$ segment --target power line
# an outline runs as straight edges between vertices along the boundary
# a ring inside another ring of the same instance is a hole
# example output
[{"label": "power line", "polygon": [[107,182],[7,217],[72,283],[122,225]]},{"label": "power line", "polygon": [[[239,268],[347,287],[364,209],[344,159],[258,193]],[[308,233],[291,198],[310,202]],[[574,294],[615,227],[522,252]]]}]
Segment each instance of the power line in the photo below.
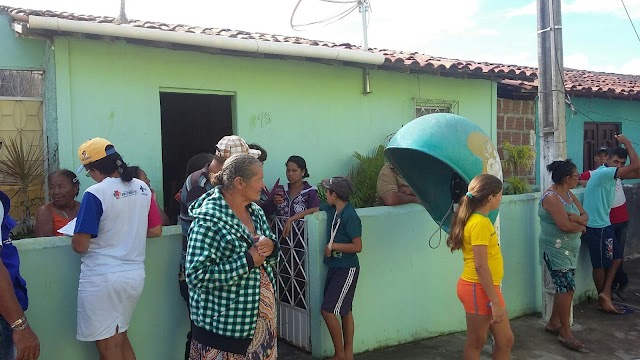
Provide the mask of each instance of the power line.
[{"label": "power line", "polygon": [[326,2],[349,4],[356,4],[349,8],[337,14],[325,19],[302,24],[294,24],[294,18],[297,11],[302,1],[303,0],[298,0],[292,12],[290,19],[290,24],[291,28],[297,31],[301,30],[298,28],[314,25],[328,25],[338,21],[349,15],[359,7],[359,1],[349,1],[327,0],[320,0]]},{"label": "power line", "polygon": [[637,37],[640,42],[640,36],[638,33],[630,15],[624,2],[624,0],[621,0],[621,2],[626,13],[630,22]]},{"label": "power line", "polygon": [[635,122],[640,122],[640,120],[626,118],[618,116],[612,115],[607,114],[595,111],[588,109],[584,109],[587,111],[594,114],[608,117],[614,119],[626,121]]}]

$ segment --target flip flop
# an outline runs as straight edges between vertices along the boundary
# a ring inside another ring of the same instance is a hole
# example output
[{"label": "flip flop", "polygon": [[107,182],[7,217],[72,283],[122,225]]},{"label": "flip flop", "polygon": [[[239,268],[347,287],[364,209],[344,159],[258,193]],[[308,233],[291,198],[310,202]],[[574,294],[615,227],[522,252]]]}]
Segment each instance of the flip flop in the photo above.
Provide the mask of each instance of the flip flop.
[{"label": "flip flop", "polygon": [[586,350],[586,346],[574,337],[568,338],[569,339],[564,339],[560,337],[558,337],[560,344],[569,349],[574,351],[581,352],[588,352],[588,350]]},{"label": "flip flop", "polygon": [[635,310],[629,307],[619,304],[614,304],[615,307],[620,311],[622,311],[620,313],[616,313],[607,311],[599,307],[599,311],[609,314],[614,315],[627,315],[632,314],[636,311]]}]

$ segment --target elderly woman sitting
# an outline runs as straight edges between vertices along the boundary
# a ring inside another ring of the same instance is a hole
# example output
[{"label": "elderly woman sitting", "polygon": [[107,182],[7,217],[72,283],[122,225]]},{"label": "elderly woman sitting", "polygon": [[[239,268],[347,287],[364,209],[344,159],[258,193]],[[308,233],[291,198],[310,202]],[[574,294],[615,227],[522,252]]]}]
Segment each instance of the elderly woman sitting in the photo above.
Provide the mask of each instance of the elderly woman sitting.
[{"label": "elderly woman sitting", "polygon": [[69,170],[63,169],[49,174],[48,179],[48,184],[49,194],[51,201],[40,207],[36,213],[35,232],[35,237],[64,236],[58,231],[76,217],[80,207],[80,203],[74,199],[79,195],[79,188],[80,184],[76,174]]},{"label": "elderly woman sitting", "polygon": [[234,155],[226,161],[221,171],[211,179],[216,187],[202,196],[190,206],[189,211],[194,220],[190,228],[186,258],[186,279],[189,286],[190,308],[193,323],[190,360],[216,359],[277,359],[275,272],[278,256],[278,248],[263,211],[255,202],[259,200],[264,185],[262,163],[250,155]]}]

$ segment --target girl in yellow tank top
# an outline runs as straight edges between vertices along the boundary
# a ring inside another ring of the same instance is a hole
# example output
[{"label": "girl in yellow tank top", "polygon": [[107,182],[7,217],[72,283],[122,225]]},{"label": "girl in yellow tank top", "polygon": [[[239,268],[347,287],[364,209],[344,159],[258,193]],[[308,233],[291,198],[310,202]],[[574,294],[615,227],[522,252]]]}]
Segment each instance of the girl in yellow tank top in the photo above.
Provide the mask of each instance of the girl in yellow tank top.
[{"label": "girl in yellow tank top", "polygon": [[487,338],[487,330],[492,332],[495,342],[492,359],[509,359],[514,339],[501,290],[499,286],[504,273],[502,256],[496,231],[488,215],[490,211],[498,209],[502,198],[502,181],[491,174],[483,174],[473,178],[468,187],[468,191],[459,202],[459,208],[454,217],[447,243],[451,251],[462,250],[464,262],[463,272],[458,282],[457,293],[466,313],[467,335],[464,352],[464,359],[478,359]]}]

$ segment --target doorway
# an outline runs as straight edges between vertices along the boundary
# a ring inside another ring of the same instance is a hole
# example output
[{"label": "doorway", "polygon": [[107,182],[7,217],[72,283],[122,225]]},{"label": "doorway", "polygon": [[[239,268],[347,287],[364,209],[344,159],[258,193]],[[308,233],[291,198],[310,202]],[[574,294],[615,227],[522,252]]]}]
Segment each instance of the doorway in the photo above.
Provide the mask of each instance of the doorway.
[{"label": "doorway", "polygon": [[604,146],[610,148],[619,146],[618,142],[615,137],[616,134],[621,134],[621,123],[601,122],[584,122],[583,141],[583,171],[591,170],[594,169],[594,156],[598,148]]},{"label": "doorway", "polygon": [[233,133],[233,109],[234,95],[181,93],[175,92],[160,92],[163,179],[164,209],[174,225],[179,215],[180,208],[178,202],[174,200],[174,195],[181,189],[186,178],[186,166],[189,159],[194,155],[205,152],[214,153],[217,142],[223,137]]}]

